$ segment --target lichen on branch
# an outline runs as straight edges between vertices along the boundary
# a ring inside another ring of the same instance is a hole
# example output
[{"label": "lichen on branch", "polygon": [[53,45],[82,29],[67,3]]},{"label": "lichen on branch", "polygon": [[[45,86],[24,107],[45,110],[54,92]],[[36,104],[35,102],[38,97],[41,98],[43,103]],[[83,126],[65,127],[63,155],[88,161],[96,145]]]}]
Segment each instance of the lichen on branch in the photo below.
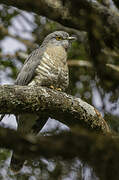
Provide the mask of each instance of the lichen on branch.
[{"label": "lichen on branch", "polygon": [[19,86],[13,85],[2,85],[4,86],[0,86],[0,113],[2,114],[6,113],[7,114],[14,114],[27,113],[25,112],[32,113],[37,113],[39,116],[44,113],[44,116],[49,117],[56,119],[65,124],[71,128],[75,126],[82,126],[91,130],[94,130],[104,132],[104,133],[109,132],[109,128],[107,124],[98,111],[94,107],[80,99],[67,94],[63,92],[61,92],[44,87]]}]

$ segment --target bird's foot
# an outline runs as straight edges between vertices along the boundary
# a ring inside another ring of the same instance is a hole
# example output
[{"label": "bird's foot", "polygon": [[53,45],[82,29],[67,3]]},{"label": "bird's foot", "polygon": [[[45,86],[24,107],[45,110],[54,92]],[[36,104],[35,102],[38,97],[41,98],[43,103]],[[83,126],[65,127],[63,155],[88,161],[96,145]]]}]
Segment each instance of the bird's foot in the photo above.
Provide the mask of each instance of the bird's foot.
[{"label": "bird's foot", "polygon": [[60,88],[56,88],[57,91],[62,91],[62,89]]},{"label": "bird's foot", "polygon": [[56,88],[52,85],[48,87],[50,88],[58,91],[62,91],[62,89],[60,88]]},{"label": "bird's foot", "polygon": [[48,88],[55,89],[54,86],[53,87],[52,85]]}]

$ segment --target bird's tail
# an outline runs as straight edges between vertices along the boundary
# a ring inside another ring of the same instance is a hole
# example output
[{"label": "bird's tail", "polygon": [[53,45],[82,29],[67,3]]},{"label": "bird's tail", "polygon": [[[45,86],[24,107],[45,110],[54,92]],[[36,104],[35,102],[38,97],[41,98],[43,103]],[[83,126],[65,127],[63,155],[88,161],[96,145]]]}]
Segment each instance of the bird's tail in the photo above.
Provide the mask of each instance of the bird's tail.
[{"label": "bird's tail", "polygon": [[19,155],[18,157],[14,151],[13,153],[10,164],[10,169],[15,173],[19,172],[22,168],[25,161],[26,160],[21,159]]},{"label": "bird's tail", "polygon": [[[29,114],[26,114],[20,115],[17,117],[16,117],[18,124],[18,131],[26,134],[29,133],[34,134],[32,135],[37,135],[37,134],[43,127],[47,121],[48,119],[48,117],[44,117],[44,115],[41,119],[41,117],[36,120],[37,117],[33,115]],[[25,160],[24,160],[18,156],[16,152],[14,150],[11,160],[10,167],[13,172],[18,173],[20,171],[24,164]],[[28,123],[28,118],[30,120],[29,122],[31,123]],[[34,122],[36,123],[32,123],[31,120]]]}]

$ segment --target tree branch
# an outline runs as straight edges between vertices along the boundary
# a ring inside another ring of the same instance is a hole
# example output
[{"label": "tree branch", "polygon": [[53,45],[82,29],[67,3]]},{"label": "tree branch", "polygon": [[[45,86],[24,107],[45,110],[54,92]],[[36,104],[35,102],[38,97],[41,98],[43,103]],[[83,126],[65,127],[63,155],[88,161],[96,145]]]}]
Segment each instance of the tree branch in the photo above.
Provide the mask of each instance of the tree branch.
[{"label": "tree branch", "polygon": [[89,61],[85,60],[79,60],[81,59],[77,60],[79,59],[75,60],[77,59],[73,60],[71,59],[67,61],[68,66],[74,66],[79,67],[77,66],[82,67],[86,67],[93,68],[93,64]]},{"label": "tree branch", "polygon": [[79,125],[92,130],[98,130],[102,132],[109,132],[109,128],[107,124],[100,114],[94,107],[83,101],[79,98],[76,98],[72,96],[65,93],[49,89],[50,88],[40,87],[20,86],[6,85],[2,85],[4,86],[0,86],[0,113],[13,114],[18,113],[16,114],[28,112],[31,113],[33,112],[36,113],[40,116],[40,114],[44,114],[44,116],[54,118],[69,126],[70,127]]},{"label": "tree branch", "polygon": [[117,0],[113,0],[116,6],[119,8],[119,1]]},{"label": "tree branch", "polygon": [[30,135],[24,135],[24,136],[15,131],[9,129],[5,129],[0,127],[0,147],[8,148],[9,149],[13,149],[17,155],[19,155],[21,159],[36,159],[36,158],[44,156],[46,158],[52,158],[60,156],[61,157],[65,160],[71,159],[77,157],[84,162],[87,163],[93,167],[96,173],[100,178],[101,180],[112,179],[114,178],[116,180],[119,178],[118,164],[119,164],[119,137],[113,138],[110,135],[106,136],[99,134],[92,133],[81,129],[73,129],[72,133],[70,132],[64,133],[58,134],[60,135],[44,136],[34,137]]},{"label": "tree branch", "polygon": [[45,16],[62,24],[66,26],[74,28],[79,30],[83,30],[89,32],[90,30],[89,25],[93,23],[94,32],[99,32],[97,33],[99,34],[95,33],[95,36],[99,35],[104,41],[107,46],[115,46],[119,48],[118,37],[119,39],[119,17],[117,12],[113,12],[112,10],[107,7],[102,5],[99,3],[94,1],[94,2],[86,0],[74,0],[76,1],[70,0],[72,1],[66,0],[56,0],[54,3],[54,0],[33,0],[35,1],[27,0],[11,0],[1,0],[1,3],[3,3],[7,5],[14,6],[23,10],[31,11],[37,13],[37,14]]}]

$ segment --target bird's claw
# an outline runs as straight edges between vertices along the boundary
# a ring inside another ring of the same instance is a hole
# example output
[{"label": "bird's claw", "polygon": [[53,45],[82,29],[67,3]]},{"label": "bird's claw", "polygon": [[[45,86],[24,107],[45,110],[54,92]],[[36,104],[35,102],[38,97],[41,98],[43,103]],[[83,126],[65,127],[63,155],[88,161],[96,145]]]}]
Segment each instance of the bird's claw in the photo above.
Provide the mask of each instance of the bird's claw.
[{"label": "bird's claw", "polygon": [[51,89],[55,89],[54,86],[51,85],[50,87]]},{"label": "bird's claw", "polygon": [[54,86],[52,85],[48,87],[50,88],[58,91],[62,91],[62,89],[60,88],[54,88]]},{"label": "bird's claw", "polygon": [[56,88],[57,91],[62,91],[62,89],[60,88]]}]

